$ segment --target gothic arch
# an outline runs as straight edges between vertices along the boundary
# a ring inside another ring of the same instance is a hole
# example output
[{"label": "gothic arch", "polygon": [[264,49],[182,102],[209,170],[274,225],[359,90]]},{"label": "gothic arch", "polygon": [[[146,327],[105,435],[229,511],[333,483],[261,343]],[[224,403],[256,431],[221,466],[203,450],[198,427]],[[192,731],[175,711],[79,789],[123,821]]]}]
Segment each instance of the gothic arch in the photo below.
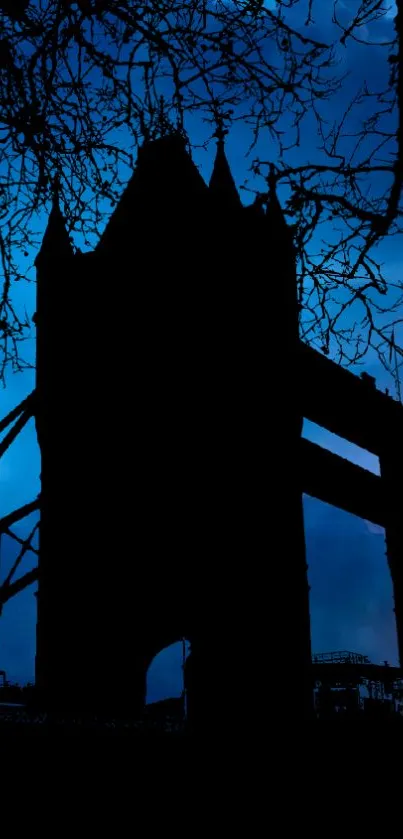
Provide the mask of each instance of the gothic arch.
[{"label": "gothic arch", "polygon": [[182,638],[176,636],[173,640],[158,649],[149,662],[147,669],[146,682],[146,704],[182,695],[184,684],[184,677],[183,666],[189,655],[190,651],[190,642],[188,638],[185,638],[184,650]]}]

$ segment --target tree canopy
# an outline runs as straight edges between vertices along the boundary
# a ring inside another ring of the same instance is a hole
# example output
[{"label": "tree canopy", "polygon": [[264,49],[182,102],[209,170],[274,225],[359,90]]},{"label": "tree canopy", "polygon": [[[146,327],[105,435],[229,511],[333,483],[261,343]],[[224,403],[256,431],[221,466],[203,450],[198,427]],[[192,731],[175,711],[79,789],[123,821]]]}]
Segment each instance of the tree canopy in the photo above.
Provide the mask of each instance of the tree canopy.
[{"label": "tree canopy", "polygon": [[[371,346],[387,366],[391,327],[399,320],[403,284],[387,280],[375,250],[384,237],[401,233],[403,81],[401,40],[403,0],[326,0],[145,0],[0,0],[0,253],[2,276],[0,295],[1,374],[24,366],[22,342],[30,326],[30,316],[17,310],[13,295],[14,283],[32,276],[32,265],[41,236],[36,221],[50,203],[56,179],[70,234],[80,233],[87,244],[96,241],[134,163],[138,145],[172,127],[180,127],[192,139],[191,125],[198,119],[206,147],[220,125],[236,132],[237,125],[247,126],[251,139],[244,151],[250,162],[249,197],[266,194],[270,169],[295,236],[301,315],[301,337],[346,364],[358,361]],[[377,62],[377,81],[368,82],[360,64]]]}]

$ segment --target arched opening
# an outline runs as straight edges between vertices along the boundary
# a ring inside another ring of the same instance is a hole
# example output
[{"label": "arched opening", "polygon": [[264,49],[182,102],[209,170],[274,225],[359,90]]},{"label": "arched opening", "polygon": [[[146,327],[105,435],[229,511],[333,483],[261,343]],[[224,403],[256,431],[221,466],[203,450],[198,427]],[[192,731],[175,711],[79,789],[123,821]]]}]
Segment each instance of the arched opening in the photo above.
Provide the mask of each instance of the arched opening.
[{"label": "arched opening", "polygon": [[190,642],[184,638],[159,651],[152,660],[147,671],[146,706],[149,712],[154,709],[162,715],[186,716],[186,695],[184,685],[184,666],[190,652]]}]

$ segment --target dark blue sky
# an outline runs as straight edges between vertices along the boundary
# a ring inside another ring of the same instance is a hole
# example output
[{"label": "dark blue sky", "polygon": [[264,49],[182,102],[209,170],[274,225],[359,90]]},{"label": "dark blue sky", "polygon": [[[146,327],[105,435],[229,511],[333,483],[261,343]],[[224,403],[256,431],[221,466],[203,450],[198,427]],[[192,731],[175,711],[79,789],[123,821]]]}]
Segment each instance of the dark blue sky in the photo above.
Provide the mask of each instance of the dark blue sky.
[{"label": "dark blue sky", "polygon": [[[397,654],[391,584],[387,567],[383,531],[372,525],[306,496],[304,501],[309,579],[311,586],[312,649],[317,652],[335,649],[350,649],[367,654],[375,663],[385,659],[397,664]],[[9,679],[24,682],[34,678],[36,602],[33,585],[6,605],[0,620],[0,669],[6,669]],[[29,501],[38,494],[40,465],[33,420],[0,461],[0,516]],[[149,700],[180,692],[181,650],[177,647],[161,654],[149,670]],[[379,469],[376,458],[355,448],[306,421],[303,432],[309,438],[373,471]],[[354,84],[363,78],[375,83],[383,71],[379,61],[374,61],[373,52],[351,45],[342,60],[351,71]],[[238,126],[229,134],[227,152],[237,184],[243,184],[249,165],[244,156],[250,137],[245,127]],[[0,391],[0,417],[4,415],[34,387],[34,370],[8,376],[7,389]],[[380,247],[387,279],[399,279],[402,270],[401,237],[394,237]],[[35,310],[35,285],[15,285],[14,299],[32,315]],[[378,387],[394,387],[374,355],[370,354],[363,369],[377,377]],[[12,541],[3,536],[0,576],[2,580],[18,551]],[[207,181],[211,172],[214,149],[213,143],[207,152],[196,150],[194,158]],[[315,17],[322,38],[329,28],[327,17],[329,4],[322,1],[317,7],[322,17]],[[296,162],[317,159],[314,146],[306,142],[296,154]],[[190,127],[193,142],[199,142],[205,131],[193,118]],[[351,94],[350,82],[338,95],[337,103],[332,106],[341,108]],[[34,362],[34,327],[25,349],[25,357]],[[22,536],[31,529],[34,516],[14,528]],[[381,24],[379,31],[390,38],[392,25],[390,20]],[[24,559],[21,572],[28,570],[36,563],[33,555]],[[36,223],[38,231],[43,231],[47,219],[44,214]],[[261,149],[262,157],[269,158],[271,150],[263,141]],[[76,244],[87,250],[77,235]],[[250,200],[241,194],[246,204]]]}]

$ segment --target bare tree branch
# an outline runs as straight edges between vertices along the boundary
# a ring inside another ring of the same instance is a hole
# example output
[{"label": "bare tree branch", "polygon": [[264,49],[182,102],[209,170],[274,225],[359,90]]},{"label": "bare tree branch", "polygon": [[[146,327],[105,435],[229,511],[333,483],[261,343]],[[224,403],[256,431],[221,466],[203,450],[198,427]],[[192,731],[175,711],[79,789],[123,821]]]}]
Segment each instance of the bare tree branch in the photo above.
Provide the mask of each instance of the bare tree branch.
[{"label": "bare tree branch", "polygon": [[[206,144],[213,135],[219,116],[230,126],[240,122],[251,129],[250,156],[263,136],[271,142],[270,159],[251,160],[251,179],[244,184],[245,192],[266,194],[269,165],[276,164],[276,181],[287,197],[286,209],[294,229],[298,260],[302,336],[347,365],[361,360],[371,345],[384,363],[387,336],[386,313],[397,313],[403,287],[387,282],[373,254],[383,237],[401,232],[403,165],[402,138],[402,1],[397,0],[394,27],[385,17],[389,6],[381,0],[352,0],[348,7],[337,0],[327,12],[320,0],[277,0],[276,4],[247,0],[147,0],[143,3],[130,0],[0,0],[1,33],[0,46],[0,262],[3,274],[0,296],[0,378],[10,368],[25,369],[21,349],[31,324],[29,316],[16,310],[14,283],[32,277],[32,263],[39,244],[35,221],[48,207],[55,175],[60,179],[60,194],[70,233],[83,235],[87,247],[95,245],[109,210],[119,198],[142,139],[161,133],[163,124],[187,130],[188,121],[196,116],[207,127]],[[348,79],[353,94],[343,114],[330,125],[326,105],[338,101],[346,75],[339,63],[352,47],[373,51],[390,71],[388,82],[371,91],[365,81],[354,91],[355,79]],[[332,33],[330,41],[321,36],[318,21],[328,14],[325,30]],[[295,166],[295,149],[308,162]],[[316,150],[312,142],[312,125],[320,141]],[[381,40],[377,35],[380,25],[386,23]]]}]

